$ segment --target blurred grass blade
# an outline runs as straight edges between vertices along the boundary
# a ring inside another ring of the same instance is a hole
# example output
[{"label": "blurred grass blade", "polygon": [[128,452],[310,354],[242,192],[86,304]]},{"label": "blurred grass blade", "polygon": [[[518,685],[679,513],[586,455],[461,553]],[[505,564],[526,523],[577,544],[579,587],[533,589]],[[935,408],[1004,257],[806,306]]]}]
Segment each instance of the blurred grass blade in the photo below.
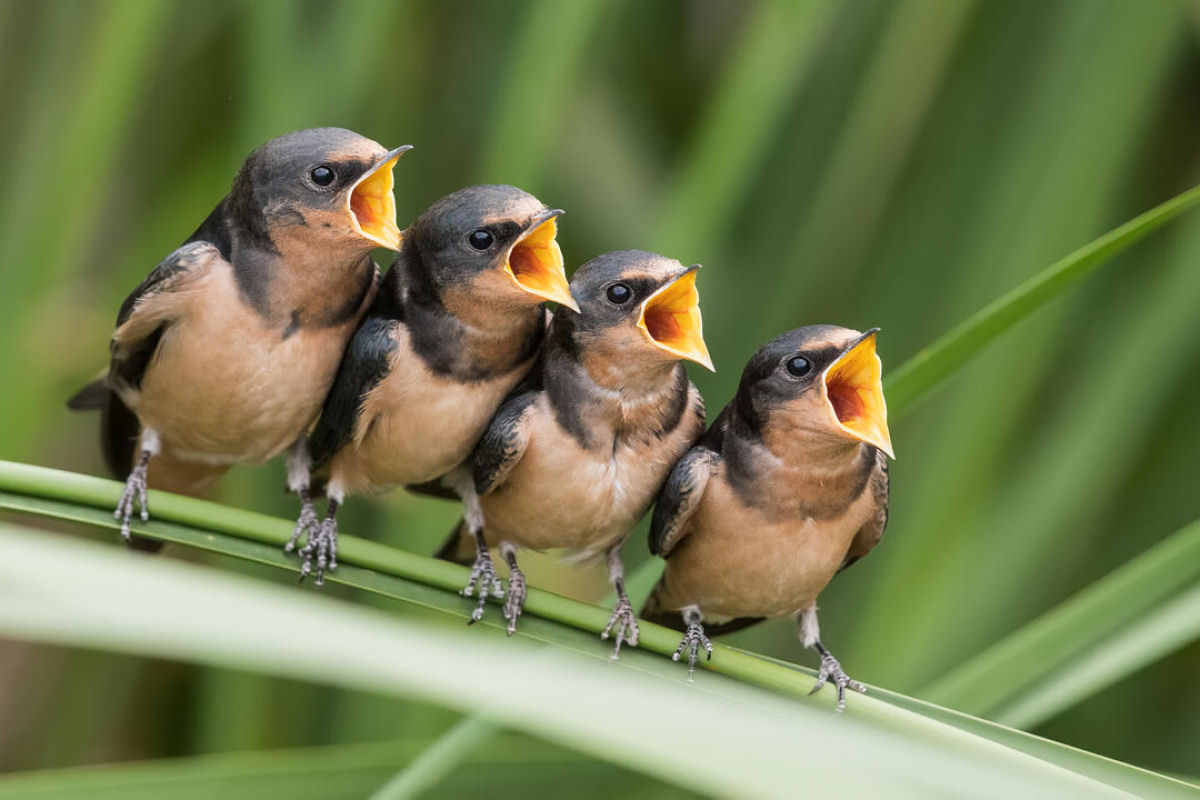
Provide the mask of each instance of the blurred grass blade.
[{"label": "blurred grass blade", "polygon": [[513,57],[501,88],[497,93],[489,136],[484,139],[488,148],[482,157],[481,175],[484,181],[508,183],[533,189],[538,186],[556,133],[569,112],[572,90],[580,83],[579,75],[589,55],[588,39],[596,30],[596,21],[605,5],[599,0],[575,0],[566,4],[555,0],[537,0],[527,6],[524,22],[511,50]]},{"label": "blurred grass blade", "polygon": [[[342,642],[330,633],[336,626],[326,626],[306,617],[304,629],[318,633],[325,643],[314,656],[307,644],[311,637],[295,637],[291,631],[300,621],[270,623],[253,617],[254,603],[241,601],[237,613],[220,611],[224,604],[191,597],[182,610],[157,607],[143,610],[143,615],[164,614],[163,620],[136,619],[130,630],[116,635],[129,622],[114,604],[128,590],[131,614],[145,596],[170,596],[179,565],[162,561],[147,563],[99,548],[93,557],[105,560],[102,572],[94,577],[109,589],[88,589],[84,576],[56,565],[45,571],[52,586],[45,589],[45,599],[31,604],[23,598],[18,607],[51,613],[57,600],[54,592],[63,587],[89,597],[70,609],[65,622],[52,615],[37,618],[14,611],[0,627],[18,625],[29,637],[46,630],[44,626],[70,625],[74,642],[87,643],[78,637],[91,636],[87,641],[110,647],[133,636],[141,653],[150,653],[171,645],[184,630],[171,627],[168,619],[181,613],[185,619],[202,607],[206,623],[219,626],[238,619],[223,635],[245,645],[263,648],[252,664],[235,658],[230,665],[249,669],[269,660],[273,672],[294,677],[314,677],[291,669],[306,663],[320,680],[338,679],[343,673],[324,662],[313,664],[307,658],[356,658],[369,651],[373,659],[352,669],[350,673],[387,662],[388,646],[375,651],[372,644]],[[150,498],[155,520],[135,530],[140,534],[295,570],[295,561],[284,556],[278,545],[289,535],[292,523],[189,498],[157,493]],[[331,578],[339,582],[465,619],[474,603],[457,595],[466,569],[344,536],[344,563]],[[64,519],[112,530],[116,527],[108,508],[122,489],[116,482],[0,461],[0,495],[0,508]],[[608,646],[594,635],[607,621],[607,610],[531,589],[518,639],[532,639],[607,664]],[[708,673],[696,686],[703,693],[737,697],[740,704],[762,702],[770,709],[780,708],[781,698],[802,698],[811,686],[812,671],[784,665],[727,646],[717,645],[713,661],[703,663],[705,668],[772,691],[773,695],[744,695],[748,687]],[[902,730],[906,739],[916,742],[936,741],[940,749],[958,760],[993,757],[996,743],[960,725],[947,725],[870,696],[855,696],[849,713],[852,719],[883,730]],[[663,657],[675,651],[677,633],[645,622],[639,648],[622,654],[621,670],[659,678],[670,692],[680,684],[680,667]],[[0,564],[0,585],[17,591],[39,575],[33,551],[46,546],[55,550],[57,558],[69,561],[70,546],[22,540],[22,548],[6,547],[18,576],[8,580]],[[472,684],[463,694],[446,689],[439,699],[448,705],[483,712],[500,723],[546,735],[543,729],[534,730],[537,720],[516,720],[514,707],[498,713],[507,698],[472,704],[464,702],[475,691],[486,693],[487,686]],[[486,640],[480,632],[474,639],[468,635],[451,648],[459,662],[489,664],[482,674],[500,680],[506,694],[510,677],[494,670],[493,656],[469,652],[469,643]],[[1174,781],[1121,764],[1117,769],[1126,782],[1162,793],[1174,790]],[[536,651],[520,669],[541,675],[560,653]],[[619,753],[589,749],[556,728],[553,736],[584,750],[643,770],[639,762],[617,758]],[[161,586],[132,589],[133,575],[123,577],[123,570],[145,568],[144,581],[166,581]],[[497,613],[490,613],[479,627],[497,633],[503,628]],[[292,590],[279,596],[307,604],[321,598]],[[558,707],[552,712],[565,714],[559,723],[580,728],[579,718]],[[448,681],[455,672],[425,661],[421,664]],[[115,614],[113,619],[89,619],[88,605],[103,607],[97,614]],[[540,698],[534,705],[539,707],[565,701],[554,695]],[[187,653],[196,658],[210,657],[215,650],[198,645],[200,651]],[[831,693],[823,692],[814,701],[827,707],[832,705]],[[631,698],[611,688],[599,690],[601,696]],[[649,719],[629,719],[629,727],[653,726]],[[673,772],[667,777],[684,785],[694,785]],[[243,624],[256,632],[254,636],[238,636]],[[284,637],[289,644],[276,650],[275,635]],[[669,713],[675,718],[691,718],[676,707]],[[206,630],[200,641],[213,644],[213,632]],[[269,592],[267,587],[253,589],[248,583],[242,591]],[[526,652],[510,645],[510,652],[500,648],[497,653]],[[824,753],[828,741],[811,753]],[[615,711],[611,702],[604,702],[605,711]],[[669,762],[678,770],[684,769],[678,760]],[[298,663],[293,650],[305,653]],[[698,779],[706,774],[703,770],[690,776]],[[795,708],[809,709],[810,700]],[[795,763],[794,747],[788,760]],[[103,594],[104,603],[94,603]],[[427,684],[420,691],[432,691]]]},{"label": "blurred grass blade", "polygon": [[441,737],[424,750],[400,772],[370,796],[370,800],[402,800],[417,797],[435,786],[484,742],[492,738],[499,730],[494,724],[479,716],[469,716],[457,723]]},{"label": "blurred grass blade", "polygon": [[903,414],[923,395],[942,382],[994,339],[1018,322],[1060,295],[1099,266],[1200,201],[1199,185],[1138,216],[1065,257],[989,304],[920,352],[891,374],[887,382],[887,397],[893,414]]},{"label": "blurred grass blade", "polygon": [[[891,197],[896,182],[942,82],[967,23],[975,10],[975,0],[910,0],[892,7],[886,26],[829,161],[814,192],[814,199],[787,251],[795,255],[792,267],[809,295],[826,298],[847,287],[859,285],[856,276]],[[793,319],[795,298],[784,291],[764,315],[774,324]]]},{"label": "blurred grass blade", "polygon": [[[0,775],[0,800],[163,800],[213,800],[341,800],[366,797],[402,763],[415,763],[419,752],[429,744],[427,738],[389,742],[372,742],[331,746],[262,750],[23,772]],[[500,736],[479,753],[469,755],[463,760],[475,769],[490,769],[501,789],[505,788],[498,767],[535,768],[539,780],[602,780],[607,784],[636,777],[566,749],[555,747],[530,748],[524,737]],[[645,778],[635,778],[645,787]]]},{"label": "blurred grass blade", "polygon": [[[1104,646],[1119,637],[1133,636],[1139,628],[1156,629],[1163,622],[1154,614],[1178,600],[1179,592],[1200,582],[1200,520],[1176,533],[1070,599],[946,675],[920,694],[928,700],[973,714],[986,715],[1022,727],[1036,724],[1063,709],[1061,689],[1050,691],[1047,687],[1073,683],[1065,677],[1090,672],[1089,661],[1105,658]],[[1081,700],[1105,684],[1092,681],[1086,690],[1081,682],[1074,689],[1075,700]],[[1134,659],[1122,662],[1124,669],[1138,669],[1147,661]],[[1191,636],[1200,634],[1200,612],[1192,617]],[[1128,672],[1112,672],[1110,668],[1104,673],[1109,681],[1123,677]],[[1147,657],[1160,656],[1162,651],[1147,647]]]},{"label": "blurred grass blade", "polygon": [[1086,657],[1070,663],[995,712],[996,719],[1006,724],[1025,727],[1038,725],[1135,673],[1200,639],[1200,583],[1150,611],[1134,624],[1115,632],[1112,637],[1097,644]]},{"label": "blurred grass blade", "polygon": [[703,258],[726,231],[734,212],[764,159],[770,152],[769,144],[789,106],[789,101],[806,74],[836,5],[829,0],[761,0],[748,19],[702,117],[673,182],[661,204],[665,212],[651,238],[654,247],[688,262]]},{"label": "blurred grass blade", "polygon": [[[655,677],[576,656],[522,647],[495,635],[438,630],[322,596],[274,586],[178,562],[132,558],[112,548],[29,533],[0,527],[0,540],[8,557],[0,562],[0,631],[11,637],[221,664],[381,693],[420,697],[457,708],[483,711],[500,722],[705,793],[758,797],[792,796],[798,769],[811,791],[918,797],[969,790],[980,796],[1124,796],[1119,790],[1011,749],[865,698],[835,725],[818,709],[711,675],[694,687],[666,675]],[[856,769],[848,770],[827,752],[855,753]],[[886,717],[863,712],[888,709]]]}]

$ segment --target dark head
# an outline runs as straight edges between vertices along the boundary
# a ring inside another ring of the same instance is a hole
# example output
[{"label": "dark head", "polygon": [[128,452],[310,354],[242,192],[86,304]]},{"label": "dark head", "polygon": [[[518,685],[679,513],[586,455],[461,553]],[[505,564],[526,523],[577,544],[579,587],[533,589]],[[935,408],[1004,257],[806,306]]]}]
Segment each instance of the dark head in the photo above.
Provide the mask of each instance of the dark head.
[{"label": "dark head", "polygon": [[571,292],[581,306],[578,315],[558,314],[554,325],[569,327],[576,345],[617,374],[634,366],[672,365],[680,359],[687,359],[714,369],[703,337],[699,297],[695,284],[699,265],[686,267],[675,260],[645,251],[617,251],[598,256],[580,267],[572,277]]},{"label": "dark head", "polygon": [[539,199],[517,188],[503,185],[471,186],[439,199],[406,230],[403,254],[420,279],[431,282],[443,299],[457,291],[467,291],[470,301],[505,307],[533,307],[547,300],[575,309],[565,273],[563,256],[556,240],[557,218],[564,212],[546,207]]},{"label": "dark head", "polygon": [[812,325],[791,330],[766,343],[751,359],[744,370],[736,400],[738,415],[760,429],[773,428],[775,433],[787,436],[815,436],[870,444],[894,459],[881,380],[881,363],[875,348],[877,328],[864,333],[832,325]]},{"label": "dark head", "polygon": [[242,233],[262,244],[277,246],[280,235],[299,239],[302,247],[324,247],[343,245],[366,252],[380,246],[398,250],[402,238],[396,223],[392,168],[407,146],[388,151],[377,143],[351,131],[339,128],[318,128],[289,133],[266,142],[248,156],[236,178],[229,199],[229,211]]}]

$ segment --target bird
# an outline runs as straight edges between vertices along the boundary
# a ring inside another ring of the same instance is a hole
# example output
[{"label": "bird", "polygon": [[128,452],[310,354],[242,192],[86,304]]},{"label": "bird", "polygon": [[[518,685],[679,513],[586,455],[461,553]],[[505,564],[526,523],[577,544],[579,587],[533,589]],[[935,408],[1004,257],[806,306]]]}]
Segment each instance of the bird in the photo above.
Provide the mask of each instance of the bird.
[{"label": "bird", "polygon": [[473,566],[464,594],[479,593],[471,621],[481,620],[489,591],[496,596],[498,583],[488,547],[497,546],[510,571],[504,609],[509,635],[515,632],[527,590],[517,558],[518,549],[565,549],[581,561],[604,556],[618,599],[602,638],[616,632],[612,657],[619,657],[622,641],[636,647],[639,629],[625,587],[620,548],[632,528],[645,515],[672,466],[704,430],[704,402],[681,362],[689,360],[713,369],[704,339],[696,280],[699,265],[684,267],[679,261],[645,251],[619,251],[597,256],[574,273],[570,290],[580,305],[579,313],[556,312],[537,364],[498,410],[471,457],[475,497],[465,497],[466,513],[437,556]]},{"label": "bird", "polygon": [[667,560],[664,571],[643,609],[642,618],[685,632],[674,659],[687,652],[690,681],[701,649],[713,656],[709,636],[734,631],[768,618],[796,617],[800,641],[821,656],[815,692],[831,680],[836,688],[839,710],[844,708],[846,688],[866,692],[865,687],[850,679],[820,638],[816,598],[835,575],[868,554],[880,540],[888,520],[889,483],[888,458],[894,458],[881,379],[882,365],[876,350],[877,328],[864,333],[832,325],[812,325],[791,330],[766,343],[747,363],[735,395],[701,439],[676,464],[657,498],[649,535],[650,551]]},{"label": "bird", "polygon": [[547,321],[546,301],[574,310],[556,230],[562,210],[549,207],[521,189],[506,185],[482,185],[461,189],[435,202],[407,229],[402,246],[358,332],[351,341],[311,438],[313,469],[329,500],[324,521],[303,512],[285,549],[292,552],[303,535],[301,579],[315,569],[317,585],[337,564],[337,511],[348,495],[381,492],[401,485],[452,498],[462,480],[460,467],[470,454],[499,404],[529,369],[544,340]]},{"label": "bird", "polygon": [[317,417],[347,344],[377,290],[380,275],[371,253],[378,248],[399,249],[402,237],[395,220],[393,167],[407,146],[391,150],[350,130],[326,127],[292,132],[267,141],[246,156],[227,194],[187,240],[159,263],[122,303],[110,342],[110,362],[106,371],[67,402],[74,410],[100,410],[102,448],[108,468],[126,483],[115,512],[124,539],[140,549],[158,549],[130,533],[136,503],[143,521],[149,521],[148,487],[190,494],[201,492],[235,463],[263,463],[289,449],[288,482],[292,491],[302,491],[307,457],[303,434]]}]

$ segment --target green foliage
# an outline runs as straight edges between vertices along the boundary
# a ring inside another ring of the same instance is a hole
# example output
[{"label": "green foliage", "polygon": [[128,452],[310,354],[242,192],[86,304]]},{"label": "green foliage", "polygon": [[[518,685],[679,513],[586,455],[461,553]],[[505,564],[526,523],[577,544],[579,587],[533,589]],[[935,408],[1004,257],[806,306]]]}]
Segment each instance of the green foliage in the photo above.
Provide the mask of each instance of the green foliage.
[{"label": "green foliage", "polygon": [[[476,181],[511,181],[568,210],[561,236],[570,267],[605,249],[648,246],[705,266],[700,282],[708,340],[720,372],[695,376],[714,410],[732,394],[742,362],[766,336],[808,321],[879,327],[897,448],[890,533],[870,559],[836,580],[822,597],[822,629],[852,675],[911,695],[875,689],[840,720],[890,730],[961,731],[936,758],[977,737],[1140,795],[1171,787],[1114,761],[922,702],[914,692],[1103,754],[1175,773],[1200,775],[1195,576],[1167,555],[1194,531],[1159,540],[1200,516],[1194,492],[1200,340],[1193,331],[1200,300],[1200,224],[1190,218],[1095,268],[1196,199],[1195,189],[1096,240],[1106,230],[1196,183],[1195,35],[1191,5],[1180,0],[1109,4],[1100,15],[1089,0],[702,3],[493,2],[319,4],[300,0],[161,2],[0,0],[0,67],[9,188],[0,198],[0,421],[0,457],[100,474],[93,417],[64,414],[61,401],[101,367],[116,305],[156,260],[190,233],[225,190],[239,158],[256,143],[287,129],[328,123],[355,128],[389,145],[416,144],[396,174],[402,223],[444,193]],[[33,796],[362,796],[391,782],[398,792],[553,794],[659,796],[666,784],[557,746],[559,734],[482,736],[490,722],[471,716],[440,740],[452,717],[427,703],[219,668],[13,643],[0,645],[14,677],[0,683],[0,713],[20,735],[0,736],[0,768],[12,770],[187,755],[179,761],[34,773],[0,783],[0,796]],[[458,569],[423,559],[453,522],[454,507],[398,494],[345,508],[352,558],[326,595],[385,610],[397,625],[462,616]],[[221,484],[221,500],[262,514],[155,495],[153,533],[238,557],[192,556],[269,580],[286,563],[275,545],[294,511],[277,470],[237,470]],[[593,633],[605,614],[586,603],[606,591],[602,575],[538,561],[526,639],[572,645],[566,655],[604,657]],[[64,529],[110,524],[111,483],[3,466],[4,503]],[[801,692],[810,677],[725,643],[713,665]],[[99,612],[110,585],[83,599],[51,568],[6,576],[8,606],[24,590],[75,596],[82,612]],[[649,631],[646,650],[614,672],[676,682],[666,632]],[[789,625],[738,633],[732,643],[789,660],[799,652]],[[843,762],[825,746],[792,737],[786,760],[823,753],[823,768]],[[454,642],[490,647],[495,630],[462,632],[454,620]],[[644,539],[635,533],[625,558],[645,559]],[[293,640],[318,647],[305,624],[294,625]],[[636,572],[644,589],[657,572],[649,559]],[[726,684],[704,672],[696,687]]]}]

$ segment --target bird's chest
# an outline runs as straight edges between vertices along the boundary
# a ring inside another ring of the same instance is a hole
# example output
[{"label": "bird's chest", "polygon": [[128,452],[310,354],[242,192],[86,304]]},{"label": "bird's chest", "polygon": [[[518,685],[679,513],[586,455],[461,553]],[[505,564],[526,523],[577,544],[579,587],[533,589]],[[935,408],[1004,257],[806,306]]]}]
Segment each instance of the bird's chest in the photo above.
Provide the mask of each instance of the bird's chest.
[{"label": "bird's chest", "polygon": [[608,435],[601,446],[585,447],[558,425],[544,424],[535,428],[524,456],[513,469],[504,485],[482,500],[489,539],[506,539],[532,549],[564,548],[595,555],[620,541],[647,511],[675,461],[682,455],[689,442],[686,425],[665,437]]},{"label": "bird's chest", "polygon": [[137,411],[144,424],[159,431],[167,448],[179,454],[215,463],[258,462],[272,458],[289,445],[314,420],[327,393],[355,320],[335,327],[288,330],[285,326],[272,324],[241,302],[231,276],[214,274],[209,290],[198,294],[183,315],[166,330],[143,380]]},{"label": "bird's chest", "polygon": [[747,504],[727,482],[716,477],[710,481],[685,538],[670,557],[664,579],[668,592],[679,605],[698,604],[709,618],[788,616],[811,605],[839,568],[853,538],[872,513],[871,499],[864,497],[850,504],[842,513],[820,519],[776,510],[773,514]]},{"label": "bird's chest", "polygon": [[376,490],[397,485],[423,483],[444,475],[463,461],[478,441],[495,411],[520,378],[527,365],[522,365],[496,377],[477,381],[461,381],[433,374],[421,359],[401,342],[388,374],[366,397],[356,427],[355,442],[335,468],[354,473],[346,476],[353,491]]}]

